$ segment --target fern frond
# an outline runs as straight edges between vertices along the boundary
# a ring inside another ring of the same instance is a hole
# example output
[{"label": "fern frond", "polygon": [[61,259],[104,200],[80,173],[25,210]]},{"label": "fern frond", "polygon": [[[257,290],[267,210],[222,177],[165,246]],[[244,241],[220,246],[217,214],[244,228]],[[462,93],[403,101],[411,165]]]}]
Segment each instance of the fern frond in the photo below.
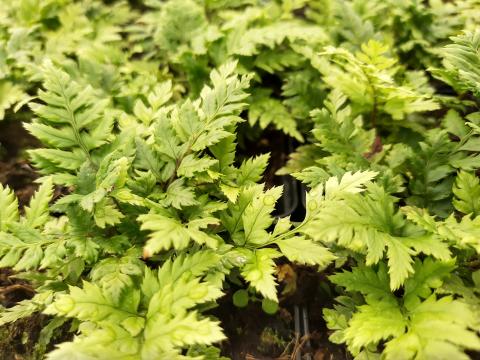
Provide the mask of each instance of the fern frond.
[{"label": "fern frond", "polygon": [[41,293],[36,294],[32,299],[22,300],[12,307],[6,309],[2,309],[2,311],[0,314],[0,326],[10,323],[12,323],[20,319],[30,316],[36,312],[42,311],[53,299],[53,293],[50,291],[46,291]]},{"label": "fern frond", "polygon": [[[311,237],[328,243],[335,242],[339,245],[355,252],[365,254],[367,265],[375,264],[382,259],[385,249],[388,260],[391,289],[397,289],[402,285],[409,275],[414,272],[412,256],[420,252],[445,260],[451,256],[447,245],[440,238],[431,233],[424,234],[420,233],[406,234],[403,229],[406,224],[401,213],[395,209],[395,199],[389,195],[381,188],[376,185],[370,184],[365,195],[345,192],[340,192],[338,196],[329,197],[328,180],[325,186],[326,192],[325,199],[315,203],[313,214],[309,216],[314,218],[301,230]],[[312,199],[306,206],[312,206]]]},{"label": "fern frond", "polygon": [[4,187],[0,182],[0,231],[4,231],[7,230],[8,223],[11,222],[18,221],[19,216],[18,209],[18,201],[15,195],[12,190],[11,191],[8,187]]},{"label": "fern frond", "polygon": [[297,129],[297,125],[296,121],[285,106],[279,101],[269,96],[268,92],[258,91],[258,94],[253,96],[248,115],[250,125],[254,126],[257,122],[261,128],[264,129],[268,127],[268,125],[273,124],[278,129],[300,141],[303,142],[303,137]]},{"label": "fern frond", "polygon": [[452,85],[462,91],[468,90],[472,92],[477,96],[480,96],[480,30],[474,31],[466,31],[461,35],[453,37],[453,43],[444,47],[441,53],[443,56],[446,70],[434,72],[434,74],[439,74],[441,78],[445,79],[450,83],[449,78],[452,78]]},{"label": "fern frond", "polygon": [[3,79],[0,79],[0,121],[5,118],[5,112],[15,105],[29,99],[28,95],[23,92],[22,88],[8,81],[3,81]]},{"label": "fern frond", "polygon": [[[202,280],[201,276],[217,259],[213,253],[205,252],[184,256],[168,262],[156,273],[146,268],[141,289],[132,283],[124,288],[125,294],[119,299],[110,291],[105,291],[97,285],[87,282],[83,282],[83,288],[70,286],[68,294],[61,294],[46,308],[45,313],[77,318],[85,323],[80,327],[81,333],[72,343],[61,344],[58,349],[51,353],[50,357],[54,359],[74,352],[95,358],[101,358],[106,350],[110,351],[113,357],[125,359],[133,358],[148,359],[165,356],[178,357],[182,348],[197,344],[209,345],[225,338],[217,322],[200,316],[197,311],[190,310],[196,305],[217,299],[223,293],[215,286]],[[96,325],[88,327],[87,322]],[[194,272],[188,271],[191,265]]]},{"label": "fern frond", "polygon": [[51,178],[47,178],[41,185],[30,201],[29,206],[25,208],[25,224],[33,228],[37,228],[45,224],[48,219],[49,215],[49,204],[52,199],[53,195],[53,183]]},{"label": "fern frond", "polygon": [[476,176],[464,171],[458,173],[452,192],[453,191],[455,197],[453,200],[453,204],[457,210],[465,214],[471,214],[475,217],[480,215],[480,181]]},{"label": "fern frond", "polygon": [[41,90],[38,97],[43,103],[32,103],[31,108],[39,118],[33,122],[25,125],[28,131],[50,148],[46,149],[35,149],[30,151],[32,159],[41,172],[45,174],[64,173],[75,173],[85,161],[93,162],[93,152],[104,144],[108,143],[113,124],[113,118],[102,116],[109,100],[98,100],[91,86],[84,88],[63,71],[55,67],[50,63],[46,63],[43,69],[44,81],[43,85],[45,90]]},{"label": "fern frond", "polygon": [[[378,272],[366,267],[357,268],[331,277],[333,282],[344,287],[349,291],[358,291],[366,298],[366,304],[351,309],[343,326],[337,326],[335,338],[347,344],[352,354],[359,354],[364,348],[374,352],[379,344],[385,346],[382,355],[387,359],[395,359],[400,357],[426,359],[440,356],[439,349],[459,358],[467,358],[463,351],[467,349],[479,349],[480,339],[475,331],[478,325],[476,320],[472,317],[474,313],[473,308],[461,299],[454,299],[450,296],[438,297],[435,293],[450,275],[454,267],[452,262],[443,263],[434,261],[428,257],[422,262],[418,260],[414,263],[415,274],[406,281],[403,299],[398,299],[388,288],[388,278],[384,263],[379,264]],[[337,306],[336,310],[327,311],[323,314],[331,321],[330,325],[334,325],[333,320],[342,316],[341,309]],[[453,333],[438,332],[437,329],[449,329]]]},{"label": "fern frond", "polygon": [[386,56],[389,47],[374,40],[369,41],[361,46],[362,51],[354,54],[342,48],[327,47],[323,54],[330,56],[336,65],[329,65],[320,61],[317,67],[324,75],[324,79],[330,87],[340,89],[351,101],[357,111],[370,113],[374,122],[376,121],[376,112],[381,111],[387,113],[395,120],[402,120],[410,113],[436,110],[438,105],[429,94],[420,93],[407,84],[397,84],[393,78],[398,69],[395,67],[396,59]]}]

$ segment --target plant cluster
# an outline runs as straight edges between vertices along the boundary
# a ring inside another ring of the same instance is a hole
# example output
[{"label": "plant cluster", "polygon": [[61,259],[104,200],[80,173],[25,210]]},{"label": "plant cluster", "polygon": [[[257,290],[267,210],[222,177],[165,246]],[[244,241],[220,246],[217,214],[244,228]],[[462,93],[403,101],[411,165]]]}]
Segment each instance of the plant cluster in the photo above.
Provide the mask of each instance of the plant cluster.
[{"label": "plant cluster", "polygon": [[[278,302],[276,264],[279,259],[327,270],[337,296],[334,308],[322,309],[333,343],[344,344],[356,359],[468,359],[465,350],[480,351],[480,274],[479,265],[480,239],[480,115],[480,5],[476,0],[451,2],[339,0],[289,0],[277,1],[183,0],[104,3],[96,0],[0,0],[0,119],[25,121],[25,129],[43,144],[27,151],[30,161],[41,176],[39,188],[28,205],[20,210],[13,190],[0,184],[0,268],[12,268],[35,288],[35,297],[0,311],[0,326],[41,311],[52,317],[41,339],[48,344],[54,330],[68,324],[75,337],[49,353],[47,359],[219,359],[221,351],[214,346],[225,338],[219,322],[207,312],[224,293],[233,275],[269,309]],[[278,174],[291,174],[305,185],[305,215],[301,221],[274,217],[275,207],[282,195],[282,187],[264,183],[263,175],[269,163],[268,153],[246,158],[240,146],[244,139],[272,126],[301,143]],[[249,294],[245,292],[233,301],[247,303]]]}]

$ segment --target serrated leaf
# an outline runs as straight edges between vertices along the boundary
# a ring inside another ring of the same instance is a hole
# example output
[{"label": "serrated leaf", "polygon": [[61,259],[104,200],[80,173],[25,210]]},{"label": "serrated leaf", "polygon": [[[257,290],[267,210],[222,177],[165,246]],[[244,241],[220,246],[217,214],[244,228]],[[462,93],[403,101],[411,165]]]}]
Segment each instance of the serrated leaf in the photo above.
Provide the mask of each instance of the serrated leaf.
[{"label": "serrated leaf", "polygon": [[349,271],[345,271],[330,276],[329,278],[333,283],[344,287],[349,291],[360,291],[367,299],[378,300],[392,296],[389,285],[388,270],[384,263],[380,263],[377,271],[369,267],[356,267]]},{"label": "serrated leaf", "polygon": [[220,184],[220,189],[230,202],[235,203],[239,195],[240,189],[237,187],[231,186],[224,184]]},{"label": "serrated leaf", "polygon": [[[84,281],[83,288],[69,286],[69,294],[62,294],[57,297],[54,302],[47,307],[44,311],[45,314],[58,315],[77,318],[83,321],[90,321],[100,323],[103,321],[108,321],[122,324],[123,327],[133,335],[136,335],[142,326],[144,319],[137,315],[137,310],[140,298],[138,291],[132,291],[129,297],[120,304],[116,304],[113,299],[102,292],[101,288],[88,282]],[[138,324],[132,324],[133,320],[138,321]]]},{"label": "serrated leaf", "polygon": [[246,206],[245,210],[242,215],[243,226],[244,230],[244,243],[247,244],[249,243],[259,245],[268,242],[270,236],[267,231],[268,227],[273,223],[273,218],[272,214],[276,202],[282,194],[283,188],[281,187],[274,187],[254,197],[250,204]]},{"label": "serrated leaf", "polygon": [[152,174],[154,174],[157,179],[161,179],[162,177],[160,173],[161,162],[158,155],[153,147],[149,146],[145,142],[144,140],[137,138],[136,141],[136,158],[140,164],[140,166],[146,169],[146,170],[150,170]]},{"label": "serrated leaf", "polygon": [[344,332],[346,340],[353,351],[358,351],[363,347],[370,345],[375,345],[381,340],[385,340],[391,337],[396,337],[400,336],[404,333],[407,323],[395,299],[387,298],[382,300],[371,302],[370,304],[359,306],[357,312],[355,312],[349,322],[348,327]]},{"label": "serrated leaf", "polygon": [[190,206],[198,204],[198,202],[195,197],[194,189],[190,187],[184,186],[184,179],[181,178],[174,181],[169,185],[165,194],[165,198],[162,202],[167,206],[173,206],[174,208],[181,209],[186,206]]},{"label": "serrated leaf", "polygon": [[327,199],[332,199],[345,193],[359,193],[363,191],[366,184],[378,175],[378,173],[373,171],[360,171],[353,173],[347,172],[343,175],[339,181],[337,177],[332,177],[327,180],[325,184],[325,195]]},{"label": "serrated leaf", "polygon": [[261,95],[254,98],[252,103],[249,108],[248,116],[250,125],[253,126],[258,122],[261,128],[264,129],[268,127],[268,125],[273,124],[278,129],[291,136],[301,142],[304,140],[302,134],[297,129],[297,123],[292,115],[284,105],[283,103],[276,99],[268,96]]},{"label": "serrated leaf", "polygon": [[325,267],[336,258],[328,249],[304,237],[299,236],[276,241],[276,243],[279,247],[283,255],[285,255],[289,260],[307,265],[317,265],[322,268]]},{"label": "serrated leaf", "polygon": [[393,238],[387,242],[387,253],[389,270],[390,278],[390,286],[392,290],[396,290],[403,284],[405,280],[410,274],[414,272],[413,265],[412,267],[413,261],[412,256],[414,253],[410,248],[403,244],[401,239],[397,239]]},{"label": "serrated leaf", "polygon": [[457,176],[454,186],[452,190],[456,197],[453,200],[453,204],[457,210],[465,214],[473,214],[473,216],[480,215],[480,182],[478,178],[474,175],[464,171],[460,171]]},{"label": "serrated leaf", "polygon": [[387,359],[392,360],[400,357],[425,359],[451,357],[458,359],[467,359],[462,349],[480,349],[480,339],[476,333],[470,329],[476,321],[474,314],[468,305],[458,300],[454,300],[450,297],[445,297],[437,300],[433,294],[411,311],[408,332],[392,340],[386,344],[385,353]]},{"label": "serrated leaf", "polygon": [[274,275],[275,271],[275,266],[274,259],[282,255],[277,250],[265,248],[266,249],[259,249],[252,252],[247,255],[247,263],[242,267],[241,272],[242,276],[249,282],[252,287],[266,298],[278,302],[276,290],[276,284]]},{"label": "serrated leaf", "polygon": [[454,262],[452,261],[446,262],[436,261],[431,258],[427,258],[422,262],[417,259],[414,265],[414,275],[405,282],[405,291],[404,300],[406,308],[412,308],[418,304],[419,299],[425,299],[431,295],[431,289],[439,288],[443,284],[443,280],[454,270]]},{"label": "serrated leaf", "polygon": [[13,192],[8,187],[4,187],[0,182],[0,230],[3,231],[7,230],[8,223],[14,221],[18,221],[19,216],[18,209],[18,201],[16,197]]},{"label": "serrated leaf", "polygon": [[134,277],[140,277],[143,273],[143,263],[138,259],[136,257],[128,255],[120,258],[107,258],[100,261],[92,268],[90,275],[92,281],[101,285],[103,290],[115,303],[119,303],[122,295],[128,288],[133,286]]},{"label": "serrated leaf", "polygon": [[199,343],[206,344],[211,344],[223,340],[225,337],[218,322],[207,319],[198,319],[196,312],[191,312],[185,315],[178,315],[170,319],[158,315],[147,322],[144,335],[145,341],[142,348],[142,358],[146,359],[155,357],[160,354],[173,350],[174,347],[183,347]]},{"label": "serrated leaf", "polygon": [[30,201],[29,207],[25,207],[25,224],[34,228],[38,228],[39,226],[44,225],[47,220],[49,215],[49,211],[48,207],[49,203],[52,199],[53,193],[53,184],[51,178],[47,178],[41,185],[35,193]]},{"label": "serrated leaf", "polygon": [[163,249],[167,250],[171,248],[181,250],[187,247],[192,239],[200,244],[206,244],[214,249],[217,245],[217,239],[202,230],[211,225],[218,224],[218,219],[211,217],[198,219],[185,223],[180,222],[178,219],[171,218],[158,214],[144,214],[137,219],[142,223],[141,230],[151,230],[149,239],[144,247],[144,257],[147,258]]},{"label": "serrated leaf", "polygon": [[94,216],[95,222],[97,226],[103,229],[107,226],[112,226],[120,223],[125,216],[116,206],[113,201],[103,201],[95,206]]},{"label": "serrated leaf", "polygon": [[177,170],[177,176],[183,176],[187,178],[193,177],[196,173],[205,171],[212,166],[217,163],[217,160],[209,158],[210,157],[205,156],[201,158],[198,158],[192,154],[190,154],[183,158]]},{"label": "serrated leaf", "polygon": [[144,257],[149,257],[163,249],[169,249],[173,247],[180,250],[186,247],[190,241],[190,237],[187,232],[182,223],[175,219],[170,218],[157,214],[147,214],[145,215],[141,215],[138,219],[142,224],[141,229],[152,231],[144,248]]},{"label": "serrated leaf", "polygon": [[237,185],[242,186],[247,185],[251,183],[256,183],[260,181],[265,170],[267,166],[270,155],[268,154],[263,154],[256,157],[251,158],[243,161],[239,168],[239,173],[236,179]]},{"label": "serrated leaf", "polygon": [[37,294],[31,299],[22,300],[13,306],[5,309],[1,309],[0,316],[0,326],[10,323],[12,323],[20,319],[31,316],[34,313],[39,311],[43,309],[45,305],[52,301],[52,293],[49,291]]}]

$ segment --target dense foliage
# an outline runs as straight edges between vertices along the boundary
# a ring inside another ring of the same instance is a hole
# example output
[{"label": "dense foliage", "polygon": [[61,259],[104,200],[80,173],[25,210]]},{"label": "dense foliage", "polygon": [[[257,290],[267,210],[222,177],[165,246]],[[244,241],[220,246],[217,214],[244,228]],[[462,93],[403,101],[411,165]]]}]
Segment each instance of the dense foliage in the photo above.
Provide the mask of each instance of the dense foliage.
[{"label": "dense foliage", "polygon": [[[356,359],[468,359],[465,350],[480,351],[480,269],[480,181],[476,174],[480,166],[480,4],[476,0],[451,2],[435,1],[353,0],[275,1],[183,0],[103,3],[95,0],[0,0],[0,119],[19,121],[43,146],[28,151],[29,160],[41,175],[40,185],[29,205],[20,210],[14,191],[0,184],[0,267],[11,267],[34,286],[36,295],[0,312],[0,326],[41,311],[52,316],[44,338],[69,321],[74,340],[59,344],[47,359],[218,359],[221,351],[213,347],[225,338],[218,321],[207,312],[224,293],[232,274],[241,278],[246,287],[268,301],[277,302],[276,260],[281,259],[326,270],[338,296],[334,308],[322,309],[333,343],[344,344]],[[282,195],[282,187],[264,183],[263,174],[269,163],[269,154],[246,157],[240,144],[267,128],[277,128],[300,144],[277,174],[291,174],[306,187],[305,217],[299,222],[274,217],[275,206]]]}]

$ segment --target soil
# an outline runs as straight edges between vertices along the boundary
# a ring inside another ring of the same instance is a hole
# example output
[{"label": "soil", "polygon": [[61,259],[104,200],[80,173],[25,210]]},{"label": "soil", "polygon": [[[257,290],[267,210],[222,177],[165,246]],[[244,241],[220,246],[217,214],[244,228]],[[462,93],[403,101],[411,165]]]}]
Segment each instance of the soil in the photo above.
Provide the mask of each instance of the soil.
[{"label": "soil", "polygon": [[21,121],[9,120],[0,121],[0,183],[7,185],[14,190],[19,200],[20,205],[23,206],[30,198],[33,193],[38,186],[32,182],[39,176],[25,159],[26,157],[24,153],[26,149],[39,146],[37,140],[30,135],[23,127]]},{"label": "soil", "polygon": [[0,304],[4,307],[10,307],[14,305],[18,302],[26,299],[30,299],[34,294],[34,290],[27,282],[14,278],[14,272],[10,269],[1,268],[0,271]]},{"label": "soil", "polygon": [[35,354],[35,345],[37,342],[41,330],[46,323],[46,316],[37,313],[29,317],[21,319],[14,323],[11,323],[0,327],[0,355],[2,360],[25,360],[36,359]]}]

